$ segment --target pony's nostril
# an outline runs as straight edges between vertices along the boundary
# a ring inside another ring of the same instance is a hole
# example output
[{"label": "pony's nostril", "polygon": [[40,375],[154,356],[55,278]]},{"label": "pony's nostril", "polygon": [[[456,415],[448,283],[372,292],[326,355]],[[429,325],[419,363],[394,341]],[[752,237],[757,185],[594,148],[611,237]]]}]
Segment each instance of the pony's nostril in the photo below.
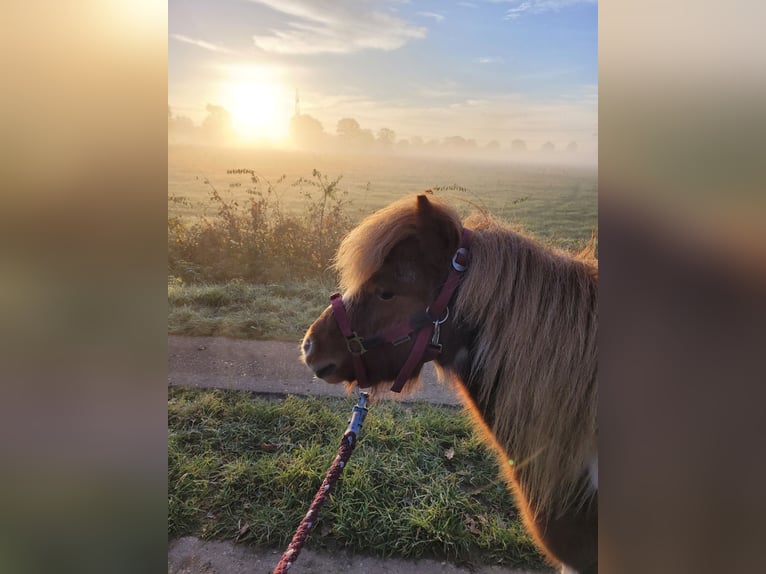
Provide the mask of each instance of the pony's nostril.
[{"label": "pony's nostril", "polygon": [[315,372],[316,376],[321,379],[331,374],[335,369],[336,365],[331,363],[331,364],[325,366]]},{"label": "pony's nostril", "polygon": [[305,356],[308,356],[311,352],[313,345],[312,339],[310,337],[306,337],[303,342],[302,347],[303,352]]}]

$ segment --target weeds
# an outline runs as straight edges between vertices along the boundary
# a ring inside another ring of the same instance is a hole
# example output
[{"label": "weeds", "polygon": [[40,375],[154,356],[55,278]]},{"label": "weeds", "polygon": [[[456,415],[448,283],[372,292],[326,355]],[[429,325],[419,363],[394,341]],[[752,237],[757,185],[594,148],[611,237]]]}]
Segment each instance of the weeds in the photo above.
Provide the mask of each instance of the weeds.
[{"label": "weeds", "polygon": [[[311,178],[300,178],[288,186],[284,175],[273,182],[248,169],[233,169],[226,173],[247,177],[246,183],[238,182],[230,184],[233,188],[244,188],[244,198],[220,192],[208,178],[203,182],[210,187],[208,202],[199,221],[190,223],[177,216],[168,215],[168,271],[170,275],[187,283],[218,282],[240,279],[256,283],[280,282],[321,277],[331,271],[331,260],[342,237],[350,230],[352,223],[348,213],[347,193],[339,188],[340,177],[331,179],[314,169]],[[295,187],[303,199],[300,210],[296,213],[284,210],[282,194]],[[189,206],[188,200],[178,196],[169,196],[169,205]]]}]

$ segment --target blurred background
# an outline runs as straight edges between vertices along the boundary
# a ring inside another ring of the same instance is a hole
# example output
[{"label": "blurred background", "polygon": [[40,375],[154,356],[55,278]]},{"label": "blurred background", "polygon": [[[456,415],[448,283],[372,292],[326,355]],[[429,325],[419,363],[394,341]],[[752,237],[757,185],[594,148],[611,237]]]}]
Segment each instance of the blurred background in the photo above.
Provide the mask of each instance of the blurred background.
[{"label": "blurred background", "polygon": [[[166,409],[167,259],[166,244],[168,161],[168,6],[150,2],[11,2],[5,4],[2,25],[2,172],[0,321],[3,397],[0,406],[3,523],[0,538],[1,571],[145,571],[166,569]],[[757,2],[648,2],[632,5],[599,5],[598,174],[601,299],[601,548],[603,572],[763,572],[762,545],[764,531],[763,394],[766,303],[764,216],[765,55],[761,36],[764,8]]]}]

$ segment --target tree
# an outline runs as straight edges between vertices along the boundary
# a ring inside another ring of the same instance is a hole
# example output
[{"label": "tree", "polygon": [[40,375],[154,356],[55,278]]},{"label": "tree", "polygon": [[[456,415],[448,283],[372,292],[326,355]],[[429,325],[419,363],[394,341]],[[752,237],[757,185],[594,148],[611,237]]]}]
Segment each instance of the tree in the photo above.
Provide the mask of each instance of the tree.
[{"label": "tree", "polygon": [[374,144],[375,140],[372,130],[368,129],[361,129],[357,137],[357,145],[364,149],[371,147]]},{"label": "tree", "polygon": [[202,127],[203,135],[207,140],[215,142],[221,142],[227,140],[230,136],[232,131],[231,126],[231,121],[229,113],[224,107],[210,104],[206,104],[207,117],[203,120]]},{"label": "tree", "polygon": [[468,142],[461,136],[452,136],[444,138],[443,142],[445,148],[452,149],[464,149],[468,146]]},{"label": "tree", "polygon": [[525,141],[520,139],[514,139],[511,143],[511,150],[514,152],[527,152],[527,145]]},{"label": "tree", "polygon": [[542,146],[541,150],[544,152],[551,152],[555,151],[555,146],[552,142],[548,141]]},{"label": "tree", "polygon": [[574,141],[570,141],[566,148],[567,153],[568,152],[576,152],[578,148],[578,144]]},{"label": "tree", "polygon": [[354,152],[368,150],[375,144],[375,138],[371,130],[367,129],[362,129],[357,121],[352,118],[344,118],[339,120],[336,129],[338,136],[338,141],[342,147]]},{"label": "tree", "polygon": [[387,148],[389,148],[393,145],[396,140],[396,135],[394,131],[388,128],[383,127],[379,130],[377,135],[377,139],[378,143]]},{"label": "tree", "polygon": [[294,115],[291,119],[289,128],[292,141],[297,147],[308,148],[316,148],[322,145],[325,141],[327,136],[321,123],[313,117],[307,114],[302,114],[298,115]]},{"label": "tree", "polygon": [[352,139],[358,136],[361,130],[359,123],[354,118],[343,118],[337,122],[336,132],[339,137]]},{"label": "tree", "polygon": [[185,116],[173,115],[171,107],[168,105],[168,139],[174,141],[193,141],[197,136],[198,129],[190,118]]}]

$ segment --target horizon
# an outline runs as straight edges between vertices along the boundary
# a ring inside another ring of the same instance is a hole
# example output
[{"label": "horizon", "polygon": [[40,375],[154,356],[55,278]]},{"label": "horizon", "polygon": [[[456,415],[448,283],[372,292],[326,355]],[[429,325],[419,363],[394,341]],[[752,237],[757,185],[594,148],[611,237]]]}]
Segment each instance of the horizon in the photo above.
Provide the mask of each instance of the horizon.
[{"label": "horizon", "polygon": [[550,143],[559,153],[568,147],[575,156],[596,162],[598,150],[597,3],[589,0],[565,0],[441,2],[370,1],[249,0],[245,1],[171,0],[169,4],[168,90],[169,139],[254,147],[321,149],[328,146],[358,149],[365,146],[403,152],[419,147],[451,147],[460,152],[506,153],[517,139],[533,155]]}]

